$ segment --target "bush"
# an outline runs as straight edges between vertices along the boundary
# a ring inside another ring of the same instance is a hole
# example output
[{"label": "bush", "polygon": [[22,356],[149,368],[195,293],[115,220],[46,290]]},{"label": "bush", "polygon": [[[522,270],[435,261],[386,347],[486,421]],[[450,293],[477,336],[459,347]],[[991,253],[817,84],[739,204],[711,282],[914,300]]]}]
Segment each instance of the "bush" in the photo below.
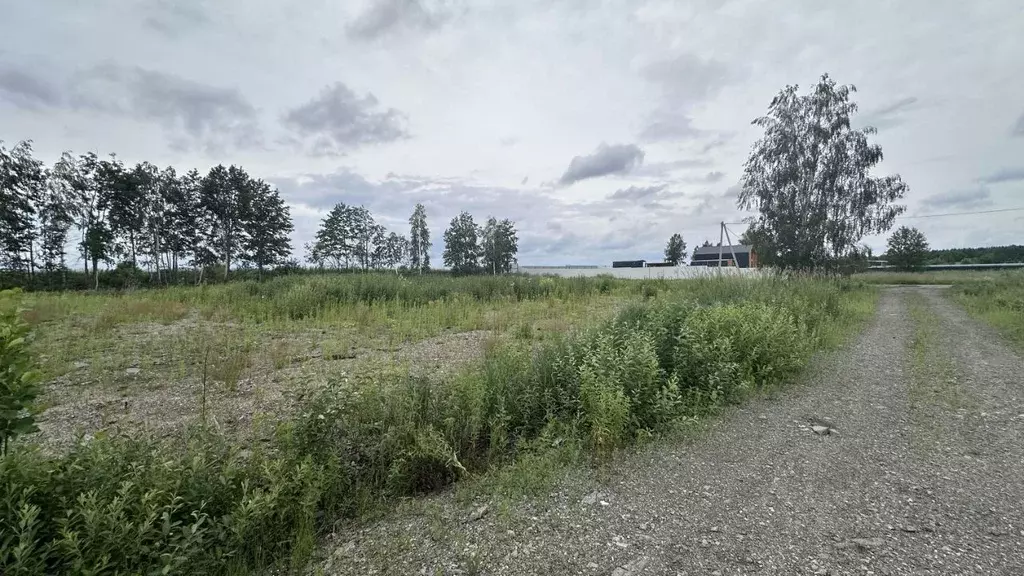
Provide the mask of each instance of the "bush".
[{"label": "bush", "polygon": [[[35,421],[36,407],[35,402],[39,392],[37,384],[39,377],[28,352],[28,344],[30,333],[28,324],[21,319],[22,310],[6,305],[0,308],[0,441],[2,441],[2,454],[6,454],[10,441],[18,436],[38,431]],[[16,291],[5,291],[0,297],[4,301],[17,297]]]}]

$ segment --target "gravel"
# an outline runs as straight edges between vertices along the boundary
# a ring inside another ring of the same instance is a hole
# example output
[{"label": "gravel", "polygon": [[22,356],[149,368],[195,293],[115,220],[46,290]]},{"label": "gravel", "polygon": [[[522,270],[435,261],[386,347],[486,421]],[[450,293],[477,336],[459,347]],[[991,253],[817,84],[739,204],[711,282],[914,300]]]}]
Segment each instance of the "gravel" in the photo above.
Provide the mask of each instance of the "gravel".
[{"label": "gravel", "polygon": [[[596,574],[600,575],[757,574],[1024,574],[1024,393],[1021,389],[1024,362],[989,329],[974,322],[932,287],[885,288],[874,322],[848,348],[817,360],[802,381],[770,399],[756,400],[729,411],[695,441],[684,445],[664,443],[618,460],[599,483],[585,469],[548,496],[522,501],[506,514],[487,514],[468,524],[465,519],[484,503],[460,504],[449,494],[430,497],[419,512],[397,512],[376,523],[338,532],[318,568],[329,574]],[[939,326],[930,357],[952,359],[954,380],[972,399],[958,408],[939,403],[911,406],[915,377],[910,358],[914,325],[906,304],[911,294],[921,294]],[[948,433],[932,441],[933,428],[918,430],[921,412]],[[827,430],[812,434],[812,424]],[[963,420],[974,423],[964,432]]]}]

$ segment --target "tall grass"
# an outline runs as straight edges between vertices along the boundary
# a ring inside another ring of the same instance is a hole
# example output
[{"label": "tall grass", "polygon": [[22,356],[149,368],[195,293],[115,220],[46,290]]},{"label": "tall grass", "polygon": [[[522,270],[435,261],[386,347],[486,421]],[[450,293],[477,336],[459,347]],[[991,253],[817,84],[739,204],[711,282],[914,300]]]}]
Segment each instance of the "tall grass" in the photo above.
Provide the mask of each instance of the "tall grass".
[{"label": "tall grass", "polygon": [[986,278],[959,283],[951,288],[953,298],[965,308],[969,313],[993,326],[1006,337],[1020,347],[1024,347],[1024,270],[990,275]]},{"label": "tall grass", "polygon": [[[311,552],[317,535],[329,529],[334,518],[354,515],[398,497],[426,492],[519,458],[538,458],[538,446],[569,443],[585,449],[599,462],[630,443],[714,411],[717,406],[740,400],[751,391],[784,382],[802,368],[813,351],[832,344],[872,310],[872,291],[848,282],[796,278],[787,280],[710,279],[671,284],[641,283],[629,287],[611,283],[612,290],[638,290],[639,299],[603,325],[534,344],[513,337],[489,350],[481,363],[439,383],[401,373],[384,373],[357,382],[340,380],[307,402],[300,414],[278,426],[269,443],[242,448],[211,431],[199,434],[186,446],[169,446],[144,439],[98,437],[61,456],[47,455],[21,445],[0,463],[0,572],[24,574],[186,571],[193,573],[243,572],[271,565],[299,568]],[[593,281],[578,284],[540,279],[523,291],[590,289],[601,285]],[[487,290],[512,290],[490,280],[462,287]],[[285,283],[275,288],[274,299],[300,287]],[[223,286],[228,290],[264,289]]]}]

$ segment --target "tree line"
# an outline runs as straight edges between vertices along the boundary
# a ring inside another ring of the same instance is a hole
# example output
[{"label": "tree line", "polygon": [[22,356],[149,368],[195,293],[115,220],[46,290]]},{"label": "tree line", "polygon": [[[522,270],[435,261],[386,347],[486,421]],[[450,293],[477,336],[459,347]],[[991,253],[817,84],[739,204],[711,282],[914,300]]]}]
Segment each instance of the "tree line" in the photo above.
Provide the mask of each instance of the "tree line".
[{"label": "tree line", "polygon": [[[386,229],[383,225],[377,223],[367,208],[339,203],[323,219],[312,243],[306,244],[306,259],[320,269],[406,269],[421,273],[430,269],[430,235],[425,207],[418,203],[409,219],[410,231],[408,237]],[[494,273],[511,273],[518,249],[518,238],[514,223],[507,219],[499,220],[490,216],[484,226],[477,226],[471,214],[463,211],[451,221],[443,236],[444,243],[443,262],[455,274]]]},{"label": "tree line", "polygon": [[[146,161],[127,166],[113,154],[103,159],[93,152],[77,155],[66,151],[51,167],[35,157],[29,140],[7,149],[0,140],[0,271],[5,277],[2,285],[53,288],[84,287],[81,282],[69,282],[69,275],[81,276],[69,268],[68,259],[80,260],[92,288],[100,287],[101,267],[143,277],[151,284],[178,282],[186,277],[197,282],[228,279],[233,269],[254,270],[259,278],[270,268],[297,270],[289,237],[294,228],[288,207],[277,190],[264,181],[250,176],[242,167],[217,165],[204,174],[195,169],[180,174],[172,167],[161,168]],[[424,205],[417,204],[409,220],[409,236],[386,230],[365,207],[339,203],[324,217],[312,241],[306,245],[306,259],[317,269],[404,269],[422,272],[430,269],[431,240]],[[475,225],[471,215],[465,212],[454,218],[445,234],[444,264],[457,273],[511,273],[519,245],[514,222],[490,217],[482,228]]]},{"label": "tree line", "polygon": [[174,280],[180,268],[188,266],[203,270],[220,266],[225,278],[235,265],[259,271],[283,264],[291,255],[289,235],[293,228],[289,210],[277,190],[264,181],[250,176],[242,167],[217,165],[204,175],[194,168],[181,175],[172,167],[160,168],[146,161],[128,167],[113,154],[104,159],[91,152],[76,156],[67,151],[49,168],[33,155],[31,142],[25,140],[7,150],[0,141],[0,269],[29,281],[37,274],[67,278],[68,245],[72,243],[88,275],[99,285],[100,265],[118,264],[136,270],[144,268],[157,283]]}]

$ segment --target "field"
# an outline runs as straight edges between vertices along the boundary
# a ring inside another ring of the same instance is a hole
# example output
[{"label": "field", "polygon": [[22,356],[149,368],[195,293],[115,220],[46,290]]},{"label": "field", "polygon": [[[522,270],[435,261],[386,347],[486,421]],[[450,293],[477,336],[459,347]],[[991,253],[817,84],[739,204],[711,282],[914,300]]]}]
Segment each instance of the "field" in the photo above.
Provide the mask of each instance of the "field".
[{"label": "field", "polygon": [[[859,281],[804,278],[719,278],[679,281],[497,277],[355,275],[292,278],[123,293],[5,293],[0,307],[18,308],[35,333],[28,350],[38,361],[44,388],[40,432],[16,441],[0,464],[0,535],[5,543],[0,561],[4,573],[101,573],[122,570],[250,573],[270,566],[300,571],[336,521],[384,513],[402,499],[464,482],[498,494],[536,491],[561,466],[601,466],[623,450],[715,415],[722,407],[793,379],[817,351],[838,345],[872,315],[877,290]],[[1008,279],[958,287],[955,296],[980,315],[1000,316],[977,303],[995,298],[998,306],[1016,306],[1021,283]]]}]

